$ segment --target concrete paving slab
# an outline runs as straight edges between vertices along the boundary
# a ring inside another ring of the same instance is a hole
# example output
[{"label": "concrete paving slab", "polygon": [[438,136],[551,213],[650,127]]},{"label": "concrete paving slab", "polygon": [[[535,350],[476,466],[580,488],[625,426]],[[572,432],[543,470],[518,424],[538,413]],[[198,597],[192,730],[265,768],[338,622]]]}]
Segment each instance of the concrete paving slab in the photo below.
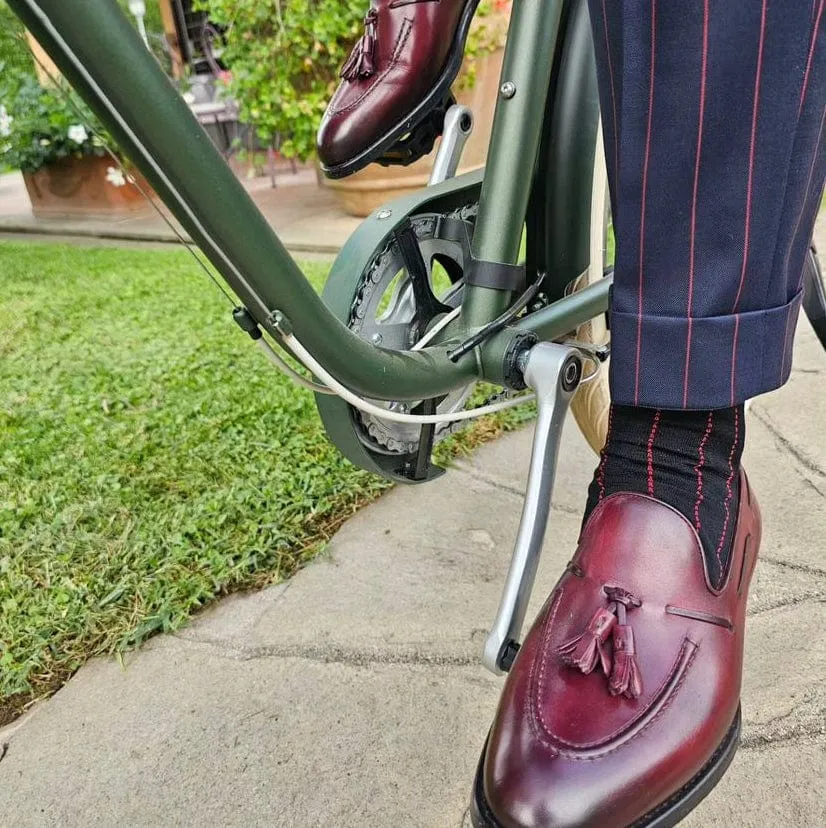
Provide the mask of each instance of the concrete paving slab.
[{"label": "concrete paving slab", "polygon": [[[520,480],[531,442],[529,429],[500,439],[429,486],[397,489],[352,519],[331,542],[328,555],[284,585],[221,602],[177,636],[158,638],[129,659],[125,672],[112,660],[95,660],[25,722],[0,733],[0,743],[9,745],[0,767],[0,825],[108,825],[460,826],[474,766],[502,684],[477,664],[478,648],[496,605],[518,516]],[[767,816],[784,825],[815,825],[822,805],[826,661],[823,620],[824,574],[806,564],[812,540],[793,525],[797,518],[768,496],[764,510],[772,535],[788,539],[779,559],[759,567],[751,606],[744,680],[744,747],[728,777],[686,824],[692,826],[762,825]],[[579,525],[578,502],[594,462],[575,431],[568,429],[560,460],[562,508],[554,510],[555,532],[546,549],[535,601],[543,599],[573,549]],[[770,492],[801,478],[768,430],[753,429],[751,452]],[[803,486],[799,495],[811,506],[814,490]]]},{"label": "concrete paving slab", "polygon": [[[343,648],[366,654],[380,652],[382,658],[403,658],[416,653],[437,661],[475,663],[498,602],[518,521],[518,502],[453,472],[433,486],[391,493],[386,502],[393,512],[381,511],[386,515],[398,514],[401,508],[412,520],[377,523],[375,515],[368,512],[339,537],[328,560],[302,574],[302,580],[261,618],[250,637],[252,646],[268,646],[274,641],[285,647]],[[579,527],[578,519],[564,513],[558,517],[537,584],[534,611],[538,609],[570,555]]]},{"label": "concrete paving slab", "polygon": [[15,736],[0,767],[0,824],[11,826],[69,825],[98,826],[218,825],[319,826],[459,826],[467,803],[470,780],[498,695],[498,681],[474,667],[454,668],[417,665],[358,665],[286,658],[228,659],[213,651],[169,638],[153,641],[124,672],[112,661],[90,664]]},{"label": "concrete paving slab", "polygon": [[[820,575],[826,571],[823,534],[826,526],[826,501],[804,467],[790,452],[782,440],[761,420],[759,407],[756,411],[750,412],[747,425],[748,441],[744,461],[762,510],[764,531],[761,553],[763,559],[811,569]],[[820,447],[813,449],[822,457],[826,457],[826,448],[822,444],[824,437],[817,434],[819,426],[813,419],[807,430],[808,444],[814,446],[820,441]],[[795,406],[795,398],[788,396],[782,403],[782,409],[776,402],[773,409],[777,422],[782,421],[782,411]],[[785,394],[787,388],[777,394]]]},{"label": "concrete paving slab", "polygon": [[711,795],[680,825],[684,828],[761,828],[765,826],[783,826],[787,828],[812,828],[826,824],[824,805],[826,801],[826,741],[809,740],[770,749],[741,749],[725,777]]},{"label": "concrete paving slab", "polygon": [[[484,454],[477,453],[457,462],[454,466],[474,477],[510,492],[520,505],[527,481],[527,467],[523,460],[529,455],[532,430],[526,429],[515,435],[509,435],[484,448]],[[552,522],[558,515],[566,512],[580,520],[586,502],[587,488],[599,458],[589,447],[576,426],[572,417],[568,417],[564,429],[564,435],[558,461],[557,474],[557,484],[554,491]]]},{"label": "concrete paving slab", "polygon": [[[332,189],[319,185],[314,169],[279,176],[277,188],[272,188],[268,177],[243,181],[244,185],[266,218],[292,253],[335,255],[361,221],[344,213]],[[178,233],[189,242],[189,237],[164,206],[158,204],[161,215],[150,206],[138,213],[126,215],[37,217],[32,214],[22,177],[19,173],[0,174],[0,238],[22,235],[60,239],[94,239],[127,243],[179,243]],[[162,219],[161,214],[171,221],[174,230]]]},{"label": "concrete paving slab", "polygon": [[823,624],[824,605],[817,601],[806,601],[800,604],[778,608],[754,615],[748,620],[747,641],[741,697],[743,709],[744,727],[743,744],[754,745],[806,735],[826,736],[826,686],[821,682],[813,681],[813,677],[826,677],[826,629]]},{"label": "concrete paving slab", "polygon": [[[328,554],[285,585],[223,601],[178,635],[159,638],[130,658],[125,672],[112,660],[91,661],[65,688],[26,719],[0,732],[0,826],[231,825],[304,826],[460,826],[475,763],[495,707],[501,680],[487,674],[476,661],[483,636],[495,610],[518,518],[531,435],[525,430],[486,446],[433,484],[395,490],[351,520],[331,542]],[[824,510],[820,468],[826,455],[822,424],[825,358],[803,324],[792,383],[756,404],[749,418],[747,465],[764,511],[764,543],[751,600],[743,690],[744,746],[725,780],[684,824],[690,826],[824,825],[826,682]],[[595,462],[576,431],[568,427],[560,459],[560,481],[533,608],[544,598],[574,548],[586,486]]]}]

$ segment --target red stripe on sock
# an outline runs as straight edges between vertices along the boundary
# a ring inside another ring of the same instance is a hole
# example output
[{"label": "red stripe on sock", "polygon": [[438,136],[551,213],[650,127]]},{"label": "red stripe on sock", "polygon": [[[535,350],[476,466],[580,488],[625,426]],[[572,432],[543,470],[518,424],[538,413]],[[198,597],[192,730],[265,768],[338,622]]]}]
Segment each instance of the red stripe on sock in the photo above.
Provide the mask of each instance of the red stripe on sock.
[{"label": "red stripe on sock", "polygon": [[702,474],[706,459],[705,454],[705,447],[712,432],[713,428],[713,409],[708,413],[706,428],[698,447],[698,462],[694,469],[697,476],[696,496],[694,510],[694,522],[695,528],[699,533],[701,529],[700,511],[700,507],[704,499],[703,484],[703,476]]},{"label": "red stripe on sock", "polygon": [[657,409],[654,416],[647,444],[647,472],[648,492],[649,496],[654,496],[654,475],[653,452],[653,448],[661,416],[661,410]]},{"label": "red stripe on sock", "polygon": [[763,0],[762,5],[760,38],[759,42],[757,64],[755,79],[749,157],[749,168],[747,184],[743,255],[740,281],[732,310],[732,314],[737,311],[745,280],[749,255],[754,164],[755,155],[756,135],[759,107],[761,78],[766,22],[766,14],[767,0]]},{"label": "red stripe on sock", "polygon": [[735,407],[734,411],[735,417],[734,425],[735,427],[734,439],[729,454],[729,474],[726,484],[726,496],[724,502],[725,515],[721,535],[715,552],[715,556],[719,567],[719,571],[722,575],[723,568],[721,555],[727,534],[728,526],[730,519],[730,506],[733,495],[733,482],[735,471],[733,464],[734,454],[739,441],[739,408]]},{"label": "red stripe on sock", "polygon": [[656,42],[656,0],[652,0],[651,13],[651,39],[650,62],[649,97],[645,151],[642,180],[642,192],[639,245],[640,249],[639,257],[638,312],[635,375],[635,405],[639,402],[642,320],[643,314],[643,282],[644,240],[645,224],[647,181],[651,141],[654,89],[655,52]]},{"label": "red stripe on sock", "polygon": [[694,287],[696,226],[699,177],[702,145],[707,66],[709,0],[704,0],[701,73],[697,141],[696,149],[690,229],[689,276],[687,310],[688,323],[686,343],[686,352],[684,376],[683,408],[687,407],[689,380],[689,372],[691,349],[693,291]]},{"label": "red stripe on sock", "polygon": [[601,453],[601,457],[597,473],[597,484],[599,493],[598,502],[603,500],[605,496],[605,472],[607,461],[609,443],[611,439],[613,422],[614,411],[613,406],[609,406],[609,411],[606,441]]}]

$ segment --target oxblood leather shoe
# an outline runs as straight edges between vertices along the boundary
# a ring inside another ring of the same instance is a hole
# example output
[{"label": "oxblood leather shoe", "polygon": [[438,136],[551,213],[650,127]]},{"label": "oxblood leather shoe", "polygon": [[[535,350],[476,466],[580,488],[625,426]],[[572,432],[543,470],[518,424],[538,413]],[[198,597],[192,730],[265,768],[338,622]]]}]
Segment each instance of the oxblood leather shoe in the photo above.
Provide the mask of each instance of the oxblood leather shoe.
[{"label": "oxblood leather shoe", "polygon": [[323,171],[331,178],[339,178],[354,173],[376,159],[384,163],[410,163],[430,151],[442,126],[432,120],[443,114],[450,97],[450,87],[461,66],[466,37],[478,0],[373,0],[365,21],[365,32],[341,71],[342,82],[328,105],[317,136],[317,150]]},{"label": "oxblood leather shoe", "polygon": [[673,508],[643,495],[622,493],[609,496],[595,509],[585,527],[576,554],[533,625],[511,669],[476,777],[471,812],[476,827],[537,828],[672,826],[681,820],[719,781],[737,749],[740,727],[739,702],[747,593],[760,542],[761,516],[743,473],[738,523],[725,583],[718,591],[710,585],[699,540],[693,526]]}]

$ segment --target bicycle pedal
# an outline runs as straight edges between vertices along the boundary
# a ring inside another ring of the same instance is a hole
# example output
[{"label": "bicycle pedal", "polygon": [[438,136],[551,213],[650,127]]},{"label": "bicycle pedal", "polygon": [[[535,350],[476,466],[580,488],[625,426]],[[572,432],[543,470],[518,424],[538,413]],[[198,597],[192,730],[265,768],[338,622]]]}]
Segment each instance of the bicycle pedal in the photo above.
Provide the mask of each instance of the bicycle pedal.
[{"label": "bicycle pedal", "polygon": [[445,116],[449,108],[457,102],[451,93],[440,105],[430,110],[426,116],[416,124],[381,156],[377,158],[375,163],[385,166],[407,166],[427,155],[433,150],[436,139],[442,135],[444,128]]}]

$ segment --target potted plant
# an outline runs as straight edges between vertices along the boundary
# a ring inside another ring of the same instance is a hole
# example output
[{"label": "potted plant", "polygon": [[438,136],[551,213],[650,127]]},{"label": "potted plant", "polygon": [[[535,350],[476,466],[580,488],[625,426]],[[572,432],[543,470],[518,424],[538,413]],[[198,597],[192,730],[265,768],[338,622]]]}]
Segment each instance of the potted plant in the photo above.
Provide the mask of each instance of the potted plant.
[{"label": "potted plant", "polygon": [[100,123],[76,95],[62,86],[43,88],[32,75],[16,78],[14,98],[4,96],[5,103],[0,140],[0,164],[21,170],[35,216],[91,214],[132,213],[146,210],[149,206],[141,190],[148,193],[152,191],[135,171],[124,173],[119,156],[113,158],[107,150],[111,140]]},{"label": "potted plant", "polygon": [[[253,125],[262,141],[269,145],[275,139],[284,157],[306,160],[313,156],[317,129],[325,108],[337,85],[339,69],[362,32],[365,0],[197,0],[195,7],[208,13],[211,22],[222,29],[225,45],[221,59],[231,71],[230,92],[240,105],[240,119]],[[504,44],[512,0],[481,0],[466,48],[465,65],[454,90],[458,99],[472,108],[475,118],[474,134],[465,149],[461,172],[483,166],[489,139]],[[328,184],[340,194],[346,210],[362,216],[399,193],[420,188],[427,182],[433,154],[409,167],[381,167],[374,165],[349,178]]]}]

